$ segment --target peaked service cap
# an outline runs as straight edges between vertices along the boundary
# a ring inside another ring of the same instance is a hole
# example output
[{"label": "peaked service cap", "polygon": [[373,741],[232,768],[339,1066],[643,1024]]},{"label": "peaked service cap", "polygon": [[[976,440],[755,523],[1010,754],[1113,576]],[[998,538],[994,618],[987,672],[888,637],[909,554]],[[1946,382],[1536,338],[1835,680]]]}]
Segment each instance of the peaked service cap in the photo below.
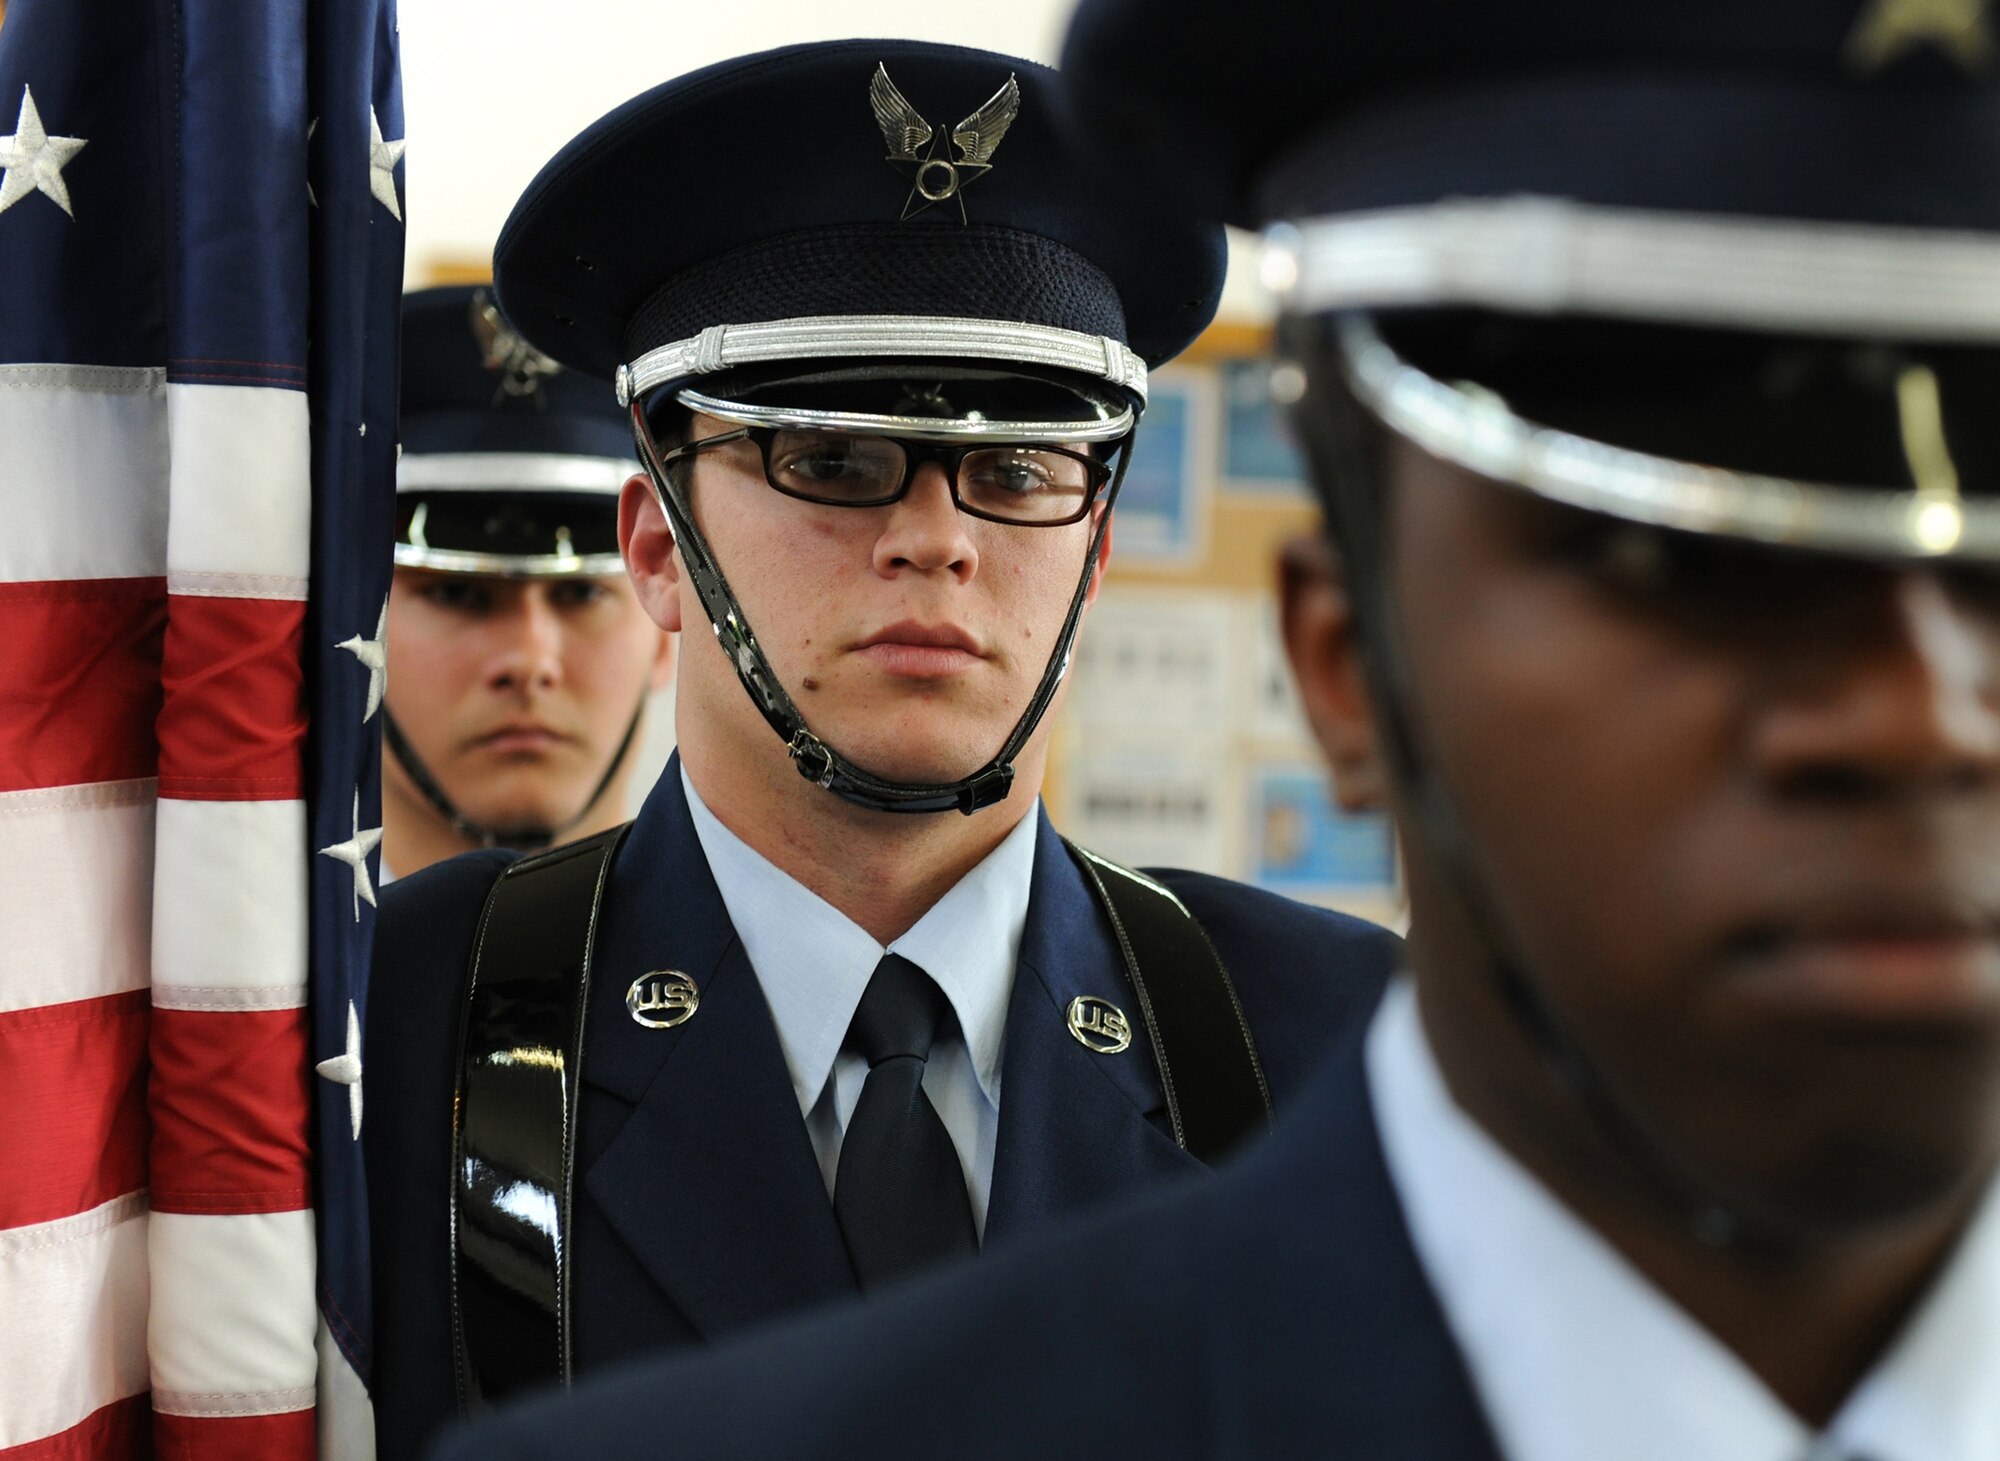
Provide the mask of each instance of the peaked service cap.
[{"label": "peaked service cap", "polygon": [[640,362],[621,388],[637,394],[753,362],[926,356],[1072,371],[1143,397],[1145,369],[1180,352],[1214,316],[1226,261],[1221,229],[1153,202],[1115,167],[1103,168],[1059,121],[1064,96],[1050,68],[996,53],[896,39],[798,45],[722,62],[662,84],[609,113],[566,146],[528,187],[502,232],[495,254],[498,291],[509,316],[538,348],[582,372],[609,380]]},{"label": "peaked service cap", "polygon": [[616,501],[621,485],[638,468],[629,419],[600,383],[569,372],[527,345],[508,325],[482,286],[448,286],[410,292],[403,301],[396,561],[402,565],[449,571],[525,575],[617,572],[620,567],[615,538]]}]

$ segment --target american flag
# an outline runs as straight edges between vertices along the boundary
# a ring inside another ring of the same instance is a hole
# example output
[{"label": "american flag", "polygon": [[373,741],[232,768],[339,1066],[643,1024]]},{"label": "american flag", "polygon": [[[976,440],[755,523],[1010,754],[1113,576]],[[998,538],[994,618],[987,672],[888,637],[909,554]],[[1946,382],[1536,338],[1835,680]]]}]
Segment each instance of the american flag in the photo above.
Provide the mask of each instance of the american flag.
[{"label": "american flag", "polygon": [[357,1135],[379,797],[378,729],[395,433],[395,339],[402,250],[402,125],[393,0],[10,0],[0,12],[0,1458],[367,1456],[367,1251]]}]

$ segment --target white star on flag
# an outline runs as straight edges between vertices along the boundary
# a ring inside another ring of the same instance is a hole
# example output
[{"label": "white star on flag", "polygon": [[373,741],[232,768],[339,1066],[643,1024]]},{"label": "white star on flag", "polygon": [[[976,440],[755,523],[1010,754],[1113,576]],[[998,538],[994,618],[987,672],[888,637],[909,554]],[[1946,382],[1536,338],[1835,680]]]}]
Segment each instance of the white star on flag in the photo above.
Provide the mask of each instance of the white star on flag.
[{"label": "white star on flag", "polygon": [[350,866],[354,879],[354,914],[358,923],[360,903],[364,900],[371,906],[376,906],[375,892],[366,864],[367,855],[375,849],[383,836],[382,828],[364,830],[359,827],[358,790],[354,800],[353,824],[354,832],[350,839],[319,850],[320,855],[331,857]]},{"label": "white star on flag", "polygon": [[393,170],[402,158],[406,147],[406,140],[385,141],[378,116],[371,108],[371,140],[370,185],[373,196],[382,203],[400,223],[402,217]]},{"label": "white star on flag", "polygon": [[363,1102],[361,1048],[361,1032],[356,1005],[350,1000],[348,1004],[345,1050],[342,1054],[317,1063],[314,1069],[324,1078],[348,1088],[352,1137],[357,1141],[362,1131]]},{"label": "white star on flag", "polygon": [[0,138],[0,201],[1,214],[34,191],[41,191],[73,218],[73,210],[61,169],[87,145],[86,139],[47,135],[30,89],[25,86],[15,134]]},{"label": "white star on flag", "polygon": [[364,724],[374,716],[382,702],[386,681],[386,621],[387,601],[386,597],[373,639],[365,639],[358,635],[338,643],[336,647],[351,652],[368,671],[369,677]]}]

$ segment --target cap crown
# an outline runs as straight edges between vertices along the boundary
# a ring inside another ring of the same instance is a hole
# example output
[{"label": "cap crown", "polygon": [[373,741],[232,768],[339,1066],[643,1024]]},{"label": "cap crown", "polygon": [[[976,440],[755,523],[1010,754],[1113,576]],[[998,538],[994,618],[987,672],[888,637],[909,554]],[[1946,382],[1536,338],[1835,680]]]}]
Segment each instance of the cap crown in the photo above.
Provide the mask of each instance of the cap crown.
[{"label": "cap crown", "polygon": [[[1152,363],[1177,353],[1213,317],[1225,259],[1220,229],[1165,212],[1094,161],[1058,123],[1062,95],[1049,68],[994,53],[912,42],[867,40],[797,46],[728,61],[662,84],[612,112],[566,146],[525,191],[496,246],[496,280],[507,313],[538,347],[582,371],[607,378],[638,354],[713,327],[827,315],[919,315],[1033,323],[1110,337]],[[881,110],[883,74],[914,119],[902,158]],[[915,173],[928,162],[932,192],[951,181],[935,165],[959,170],[948,197],[926,200]],[[987,109],[1013,79],[1019,98],[1002,127]]]}]

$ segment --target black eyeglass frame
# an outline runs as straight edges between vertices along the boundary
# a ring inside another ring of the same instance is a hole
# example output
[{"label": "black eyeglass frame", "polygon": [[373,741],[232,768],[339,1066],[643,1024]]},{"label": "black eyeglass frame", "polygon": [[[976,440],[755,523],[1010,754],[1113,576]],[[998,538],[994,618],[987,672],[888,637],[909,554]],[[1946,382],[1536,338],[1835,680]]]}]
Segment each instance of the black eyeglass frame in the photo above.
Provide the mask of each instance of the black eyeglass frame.
[{"label": "black eyeglass frame", "polygon": [[999,749],[977,772],[948,783],[895,783],[867,772],[815,735],[774,673],[695,519],[685,491],[685,475],[669,471],[655,440],[644,400],[633,399],[629,406],[635,445],[659,505],[675,535],[691,583],[722,648],[735,666],[740,683],[780,739],[802,776],[852,804],[899,814],[956,811],[968,815],[1006,800],[1015,777],[1014,762],[1044,716],[1066,674],[1117,499],[1133,457],[1129,448],[1137,423],[1120,438],[1127,449],[1119,451],[1105,500],[1106,511],[1092,524],[1081,567],[1058,638],[1029,703]]},{"label": "black eyeglass frame", "polygon": [[[970,516],[1008,526],[1039,528],[1068,526],[1085,520],[1117,473],[1117,461],[1129,448],[1132,432],[1105,443],[1107,455],[1102,458],[1042,442],[993,440],[946,444],[897,436],[890,433],[824,431],[824,435],[893,442],[904,452],[905,463],[902,480],[893,492],[875,498],[839,500],[810,496],[780,484],[774,476],[770,454],[772,442],[781,431],[798,431],[806,428],[745,426],[721,434],[690,441],[660,457],[663,469],[723,445],[748,440],[758,448],[766,482],[774,491],[795,500],[837,508],[868,508],[892,505],[906,497],[922,465],[934,462],[947,467],[947,482],[956,509]],[[994,450],[1021,449],[1054,453],[1081,463],[1090,472],[1090,480],[1078,510],[1062,517],[1032,520],[998,515],[969,504],[960,493],[959,473],[966,458],[976,452]]]}]

